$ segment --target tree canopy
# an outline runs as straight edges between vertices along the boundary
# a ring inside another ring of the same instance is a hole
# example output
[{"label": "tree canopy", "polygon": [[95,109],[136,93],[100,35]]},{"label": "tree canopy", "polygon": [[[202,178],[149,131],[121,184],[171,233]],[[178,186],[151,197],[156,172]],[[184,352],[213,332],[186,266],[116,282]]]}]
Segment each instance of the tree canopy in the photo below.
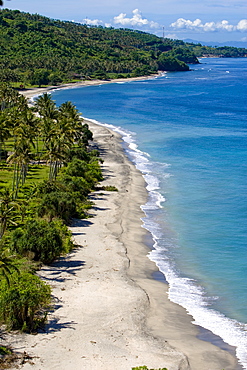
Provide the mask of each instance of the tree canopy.
[{"label": "tree canopy", "polygon": [[0,14],[0,32],[2,36],[0,42],[1,61],[0,66],[0,80],[15,81],[37,85],[55,84],[73,79],[112,78],[148,75],[157,72],[159,68],[159,57],[163,54],[175,59],[187,63],[198,63],[197,58],[185,45],[169,39],[160,38],[154,35],[134,30],[97,27],[51,19],[40,15],[21,12],[17,10],[1,9]]},{"label": "tree canopy", "polygon": [[52,85],[84,79],[101,79],[144,76],[156,73],[160,70],[173,71],[186,71],[190,68],[186,65],[199,63],[197,57],[207,56],[234,57],[247,56],[247,50],[230,47],[215,48],[203,46],[199,44],[186,43],[180,40],[174,40],[135,30],[107,28],[51,19],[40,15],[21,12],[17,10],[1,9],[0,14],[0,52],[1,56],[0,67],[0,81],[16,83],[22,86],[27,85]]}]

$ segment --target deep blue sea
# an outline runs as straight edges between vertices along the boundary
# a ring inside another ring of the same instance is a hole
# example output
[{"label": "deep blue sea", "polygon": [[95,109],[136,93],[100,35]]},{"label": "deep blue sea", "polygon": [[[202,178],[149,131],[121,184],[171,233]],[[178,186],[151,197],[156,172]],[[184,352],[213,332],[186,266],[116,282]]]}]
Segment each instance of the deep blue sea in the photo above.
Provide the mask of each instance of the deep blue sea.
[{"label": "deep blue sea", "polygon": [[124,148],[131,159],[142,172],[146,180],[149,197],[148,203],[142,206],[146,216],[143,220],[145,228],[151,232],[154,245],[148,257],[156,263],[170,285],[169,298],[184,307],[194,318],[194,322],[218,335],[227,343],[237,347],[237,355],[240,362],[247,370],[247,170],[247,58],[239,59],[210,58],[202,59],[200,65],[191,66],[192,70],[188,72],[167,73],[160,77],[145,81],[118,83],[56,91],[52,95],[58,104],[68,100],[72,101],[84,116],[105,124],[122,133],[124,140]]}]

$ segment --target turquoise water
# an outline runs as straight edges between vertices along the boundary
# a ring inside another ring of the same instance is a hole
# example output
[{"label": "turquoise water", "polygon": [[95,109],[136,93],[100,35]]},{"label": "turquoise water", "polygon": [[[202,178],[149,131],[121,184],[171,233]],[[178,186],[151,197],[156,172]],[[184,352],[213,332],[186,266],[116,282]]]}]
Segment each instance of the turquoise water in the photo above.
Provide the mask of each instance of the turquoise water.
[{"label": "turquoise water", "polygon": [[152,234],[155,248],[149,253],[149,258],[155,261],[165,276],[170,285],[169,298],[184,307],[193,315],[195,322],[220,336],[228,343],[237,347],[237,357],[247,370],[247,190],[246,172],[247,154],[247,120],[247,59],[212,59],[201,59],[201,65],[191,66],[191,72],[169,73],[151,80],[127,83],[118,83],[66,90],[55,91],[52,96],[58,104],[70,99],[85,116],[111,126],[123,134],[124,148],[131,159],[144,174],[149,192],[149,199],[147,204],[142,207],[145,212],[144,225]]}]

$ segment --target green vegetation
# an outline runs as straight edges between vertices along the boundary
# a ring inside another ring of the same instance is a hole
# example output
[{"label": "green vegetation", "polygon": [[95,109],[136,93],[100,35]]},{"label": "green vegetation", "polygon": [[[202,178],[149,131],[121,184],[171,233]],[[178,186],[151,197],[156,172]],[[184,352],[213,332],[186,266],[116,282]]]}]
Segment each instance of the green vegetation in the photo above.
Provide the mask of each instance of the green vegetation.
[{"label": "green vegetation", "polygon": [[43,323],[46,317],[44,309],[50,302],[50,287],[46,284],[37,276],[26,272],[24,272],[20,275],[12,274],[11,279],[11,285],[9,288],[4,281],[1,281],[0,286],[0,320],[5,323],[8,329],[20,329],[24,331],[29,331],[31,332],[37,329],[39,325]]},{"label": "green vegetation", "polygon": [[46,264],[49,264],[57,258],[64,252],[62,239],[60,235],[59,231],[56,227],[52,222],[47,222],[43,220],[34,219],[27,222],[22,228],[18,228],[14,230],[11,234],[10,247],[14,252],[20,255],[30,257],[35,261],[40,261]]},{"label": "green vegetation", "polygon": [[34,273],[41,264],[50,264],[61,255],[70,252],[73,247],[71,239],[71,234],[67,227],[73,217],[86,217],[87,209],[91,207],[91,203],[88,199],[89,193],[95,189],[99,181],[103,180],[100,165],[101,160],[97,150],[89,150],[89,140],[93,140],[92,133],[82,119],[75,106],[70,102],[66,102],[57,107],[49,94],[45,94],[37,98],[32,108],[28,107],[27,100],[7,84],[3,82],[0,86],[0,143],[1,147],[0,168],[0,323],[4,323],[8,329],[17,329],[28,332],[35,331],[46,320],[46,309],[50,302],[50,287],[41,280]]},{"label": "green vegetation", "polygon": [[230,47],[228,46],[220,47],[216,47],[204,46],[200,44],[196,44],[190,43],[187,46],[191,52],[195,54],[198,57],[215,57],[230,58],[247,57],[247,49],[245,48]]},{"label": "green vegetation", "polygon": [[33,86],[56,85],[66,82],[74,82],[86,79],[108,79],[143,76],[156,73],[160,70],[173,71],[186,71],[190,68],[186,65],[199,63],[197,57],[209,56],[226,57],[247,57],[247,49],[230,47],[210,47],[199,44],[188,43],[178,40],[164,39],[151,34],[135,30],[107,28],[83,25],[76,23],[50,19],[40,15],[21,12],[17,10],[1,9],[0,14],[0,31],[1,35],[0,44],[1,59],[0,64],[0,81],[10,82],[16,87],[21,88]]},{"label": "green vegetation", "polygon": [[112,191],[118,191],[118,190],[115,186],[109,185],[107,186],[103,186],[102,185],[101,190]]},{"label": "green vegetation", "polygon": [[[1,59],[0,64],[0,81],[11,81],[15,86],[46,85],[56,85],[64,82],[77,81],[83,79],[104,79],[122,77],[132,77],[148,75],[155,73],[160,69],[175,70],[188,70],[186,63],[198,63],[197,59],[184,43],[167,39],[163,39],[151,34],[127,29],[118,29],[98,27],[92,27],[71,22],[65,22],[51,19],[35,14],[24,13],[17,10],[1,9],[0,14],[0,31],[1,35],[0,46]],[[163,63],[167,55],[168,63]]]},{"label": "green vegetation", "polygon": [[131,369],[134,370],[167,370],[167,368],[152,369],[150,369],[146,366],[138,366],[140,367],[135,367]]}]

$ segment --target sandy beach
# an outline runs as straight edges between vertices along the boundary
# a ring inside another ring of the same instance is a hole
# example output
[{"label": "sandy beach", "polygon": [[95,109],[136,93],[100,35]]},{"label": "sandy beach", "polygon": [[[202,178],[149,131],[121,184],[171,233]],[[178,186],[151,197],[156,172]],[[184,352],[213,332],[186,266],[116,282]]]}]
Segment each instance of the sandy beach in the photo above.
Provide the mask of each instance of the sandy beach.
[{"label": "sandy beach", "polygon": [[[133,367],[145,365],[152,369],[163,368],[170,370],[236,370],[240,368],[234,355],[234,350],[227,346],[223,349],[207,341],[198,339],[200,329],[191,323],[192,319],[183,308],[168,300],[166,283],[153,278],[153,273],[158,269],[147,257],[149,250],[144,241],[149,233],[141,227],[143,214],[140,207],[147,199],[144,180],[141,174],[127,158],[122,148],[120,135],[106,128],[88,121],[94,136],[94,143],[98,148],[104,161],[103,165],[104,185],[115,185],[119,192],[98,191],[90,195],[94,205],[90,212],[91,217],[85,220],[75,220],[71,229],[76,246],[71,254],[62,258],[51,266],[45,266],[39,271],[39,275],[52,286],[54,309],[48,314],[48,323],[44,331],[35,335],[19,334],[11,334],[6,339],[16,351],[28,353],[33,359],[21,365],[20,369],[47,370],[81,370],[129,370]],[[33,90],[24,94],[30,97],[38,93]]]},{"label": "sandy beach", "polygon": [[154,75],[142,77],[122,78],[110,80],[86,80],[73,83],[61,84],[61,85],[45,87],[26,89],[20,90],[19,92],[29,99],[37,95],[38,95],[58,89],[69,89],[81,87],[91,86],[104,84],[115,83],[124,83],[128,82],[141,80],[148,79],[152,79],[160,75],[161,74],[154,74]]}]

